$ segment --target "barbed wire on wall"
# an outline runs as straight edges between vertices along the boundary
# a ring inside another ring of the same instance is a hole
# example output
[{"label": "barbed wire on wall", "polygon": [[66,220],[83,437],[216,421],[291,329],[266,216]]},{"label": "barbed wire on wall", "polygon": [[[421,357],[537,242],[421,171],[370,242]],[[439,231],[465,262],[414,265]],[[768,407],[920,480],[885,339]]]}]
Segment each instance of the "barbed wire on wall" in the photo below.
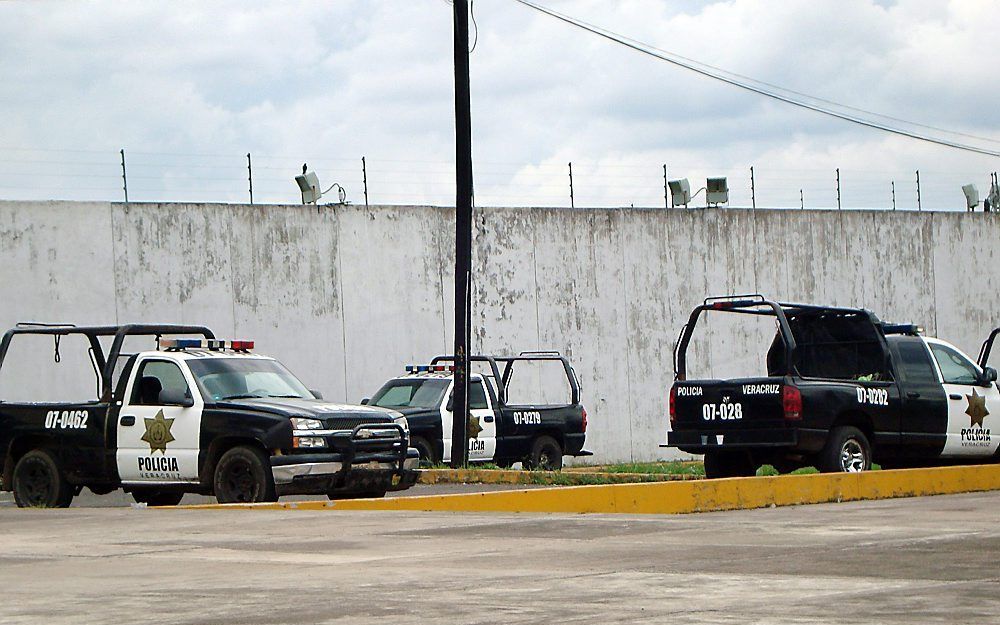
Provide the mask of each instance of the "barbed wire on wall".
[{"label": "barbed wire on wall", "polygon": [[[131,202],[203,202],[297,204],[301,200],[293,177],[300,173],[303,161],[318,174],[323,187],[335,182],[345,189],[347,203],[452,205],[454,198],[454,164],[446,161],[389,158],[269,155],[260,153],[244,154],[15,148],[0,147],[0,199],[125,201],[125,187]],[[729,207],[931,210],[966,210],[961,186],[975,182],[983,198],[988,193],[992,172],[933,170],[868,170],[772,167],[750,163],[746,167],[714,166],[704,163],[620,163],[584,159],[566,163],[520,163],[508,161],[475,161],[476,205],[558,207],[574,205],[581,207],[628,207],[671,208],[671,200],[664,178],[689,178],[693,190],[704,185],[706,177],[726,177],[729,190]]]}]

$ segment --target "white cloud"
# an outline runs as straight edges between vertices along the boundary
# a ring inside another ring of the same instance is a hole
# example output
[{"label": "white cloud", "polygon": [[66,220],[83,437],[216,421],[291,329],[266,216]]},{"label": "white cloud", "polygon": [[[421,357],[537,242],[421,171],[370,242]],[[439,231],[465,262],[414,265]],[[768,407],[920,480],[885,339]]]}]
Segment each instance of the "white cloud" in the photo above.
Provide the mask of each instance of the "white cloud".
[{"label": "white cloud", "polygon": [[[245,201],[245,153],[254,152],[256,200],[294,202],[297,196],[291,178],[307,160],[325,183],[341,182],[354,202],[362,201],[360,156],[367,156],[371,201],[394,203],[448,203],[452,201],[453,113],[450,5],[442,1],[278,2],[0,3],[0,197],[119,198],[118,148],[129,154],[131,200]],[[898,203],[913,205],[912,172],[920,168],[925,207],[961,208],[960,183],[974,180],[983,189],[998,160],[893,137],[767,100],[633,52],[505,0],[479,0],[474,7],[480,35],[471,59],[477,198],[481,204],[568,204],[567,162],[574,161],[577,205],[661,205],[663,162],[674,176],[730,175],[734,204],[749,205],[749,165],[757,170],[757,205],[797,205],[800,187],[809,205],[835,205],[834,168],[841,168],[845,206],[888,206],[890,180],[896,179]],[[863,0],[777,3],[765,0],[672,3],[632,0],[617,2],[548,0],[546,5],[664,49],[792,89],[904,118],[1000,139],[1000,92],[989,42],[1000,29],[1000,14],[990,0],[879,2]]]}]

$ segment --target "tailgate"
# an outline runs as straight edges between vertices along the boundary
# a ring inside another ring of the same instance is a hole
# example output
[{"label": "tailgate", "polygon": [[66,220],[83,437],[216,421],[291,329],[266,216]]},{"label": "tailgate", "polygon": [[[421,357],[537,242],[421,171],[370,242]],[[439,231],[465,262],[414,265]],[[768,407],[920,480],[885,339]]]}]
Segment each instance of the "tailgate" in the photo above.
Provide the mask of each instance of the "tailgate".
[{"label": "tailgate", "polygon": [[722,432],[745,429],[785,428],[782,393],[783,377],[727,380],[684,381],[675,383],[673,391],[675,395],[675,410],[674,431],[689,431]]}]

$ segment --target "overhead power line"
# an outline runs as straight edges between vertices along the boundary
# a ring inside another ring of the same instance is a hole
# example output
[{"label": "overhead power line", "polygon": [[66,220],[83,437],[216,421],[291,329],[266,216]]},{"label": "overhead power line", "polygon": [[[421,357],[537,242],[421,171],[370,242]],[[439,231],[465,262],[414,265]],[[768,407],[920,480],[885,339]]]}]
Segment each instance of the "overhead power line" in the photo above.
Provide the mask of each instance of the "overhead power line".
[{"label": "overhead power line", "polygon": [[[585,31],[599,36],[636,51],[733,86],[802,108],[867,127],[902,136],[951,148],[1000,158],[1000,151],[989,149],[936,137],[888,125],[880,122],[835,110],[776,92],[775,89],[839,107],[913,125],[992,142],[997,140],[938,128],[864,110],[783,88],[717,68],[658,49],[650,45],[542,6],[528,0],[513,0],[516,2]],[[771,89],[757,85],[767,85]]]}]

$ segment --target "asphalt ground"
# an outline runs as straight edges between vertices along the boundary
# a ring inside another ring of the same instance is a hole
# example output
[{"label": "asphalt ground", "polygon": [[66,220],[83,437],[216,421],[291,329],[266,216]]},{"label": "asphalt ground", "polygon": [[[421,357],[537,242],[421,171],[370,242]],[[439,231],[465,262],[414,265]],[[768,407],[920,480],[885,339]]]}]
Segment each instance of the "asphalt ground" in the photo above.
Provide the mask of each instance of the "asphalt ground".
[{"label": "asphalt ground", "polygon": [[668,516],[501,514],[381,512],[109,509],[0,510],[0,623],[218,623],[454,623],[459,624],[584,623],[774,623],[997,624],[1000,611],[1000,492]]},{"label": "asphalt ground", "polygon": [[[507,484],[479,484],[443,483],[441,484],[417,484],[407,490],[386,493],[387,497],[453,494],[534,488],[542,487],[537,485]],[[95,495],[85,488],[73,501],[71,508],[86,508],[127,507],[134,505],[134,500],[127,494],[120,490],[104,495]],[[215,497],[186,493],[180,505],[197,504],[217,504]],[[327,502],[326,496],[289,496],[280,498],[281,502],[319,500]],[[0,509],[7,507],[15,507],[13,493],[0,491]]]}]

